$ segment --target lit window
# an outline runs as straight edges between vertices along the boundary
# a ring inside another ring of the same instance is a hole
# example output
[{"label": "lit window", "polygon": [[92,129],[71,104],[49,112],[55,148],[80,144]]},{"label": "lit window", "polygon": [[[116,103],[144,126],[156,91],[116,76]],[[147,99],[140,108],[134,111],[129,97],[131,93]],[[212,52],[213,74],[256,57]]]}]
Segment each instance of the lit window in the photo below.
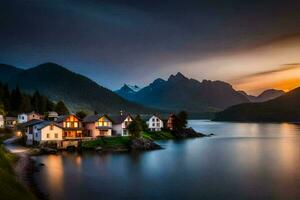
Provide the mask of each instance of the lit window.
[{"label": "lit window", "polygon": [[74,122],[74,127],[78,128],[76,127],[78,127],[78,122]]},{"label": "lit window", "polygon": [[65,127],[70,128],[70,122],[67,122],[67,126]]}]

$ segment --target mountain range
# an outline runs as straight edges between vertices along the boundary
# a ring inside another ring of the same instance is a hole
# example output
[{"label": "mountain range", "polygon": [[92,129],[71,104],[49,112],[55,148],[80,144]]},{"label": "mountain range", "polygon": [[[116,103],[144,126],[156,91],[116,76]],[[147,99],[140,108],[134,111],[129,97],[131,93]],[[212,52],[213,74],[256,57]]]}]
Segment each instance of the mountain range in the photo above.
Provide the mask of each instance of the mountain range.
[{"label": "mountain range", "polygon": [[285,92],[283,90],[269,89],[262,92],[262,93],[257,96],[249,95],[245,92],[243,91],[237,91],[242,94],[251,102],[264,102],[269,100],[274,99],[285,94]]},{"label": "mountain range", "polygon": [[9,85],[9,87],[15,87],[17,84],[23,91],[31,93],[37,90],[51,99],[55,101],[63,100],[67,105],[71,111],[84,110],[88,111],[109,112],[119,112],[120,110],[124,110],[132,112],[140,112],[151,113],[155,111],[154,109],[150,109],[132,102],[126,100],[116,94],[108,89],[104,88],[88,78],[79,74],[77,74],[61,66],[54,63],[45,63],[29,69],[20,69],[13,66],[2,64],[0,66],[0,81]]},{"label": "mountain range", "polygon": [[258,103],[247,103],[233,106],[228,108],[221,112],[217,113],[214,120],[219,121],[232,121],[255,122],[300,122],[300,87],[299,87],[281,96],[269,101]]},{"label": "mountain range", "polygon": [[159,78],[147,86],[137,91],[133,90],[125,84],[121,89],[115,91],[117,94],[131,101],[139,103],[143,105],[149,106],[161,109],[178,110],[185,110],[191,112],[196,112],[200,113],[221,111],[222,110],[233,105],[251,102],[260,102],[272,99],[284,94],[284,92],[279,90],[268,90],[256,97],[247,94],[246,92],[234,90],[232,86],[226,82],[205,80],[199,82],[198,80],[186,78],[182,73],[178,72],[176,75],[172,75],[166,80]]},{"label": "mountain range", "polygon": [[121,110],[138,113],[173,112],[185,110],[192,114],[204,114],[217,112],[237,104],[268,100],[283,94],[282,91],[270,90],[263,93],[257,97],[250,96],[244,92],[234,90],[232,86],[226,82],[205,80],[201,81],[190,79],[179,73],[172,75],[166,80],[159,78],[154,81],[146,87],[141,88],[136,85],[125,84],[122,88],[114,92],[99,85],[85,76],[72,72],[64,67],[54,63],[45,63],[29,69],[22,69],[12,66],[4,64],[0,64],[0,81],[7,84],[12,88],[18,85],[23,91],[32,93],[36,90],[45,95],[54,101],[63,100],[67,105],[71,111],[84,110],[88,111],[109,112],[118,112]]}]

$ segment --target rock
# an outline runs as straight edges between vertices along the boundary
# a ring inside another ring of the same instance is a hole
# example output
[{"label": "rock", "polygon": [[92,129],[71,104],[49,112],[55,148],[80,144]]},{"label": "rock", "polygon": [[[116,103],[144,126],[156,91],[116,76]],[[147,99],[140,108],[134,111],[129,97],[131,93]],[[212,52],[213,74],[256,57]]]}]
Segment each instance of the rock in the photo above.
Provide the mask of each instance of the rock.
[{"label": "rock", "polygon": [[196,132],[193,128],[187,128],[185,129],[184,129],[180,131],[173,131],[173,134],[178,138],[188,138],[203,137],[207,136],[207,135],[200,133]]},{"label": "rock", "polygon": [[102,149],[102,147],[96,147],[95,150],[97,151],[101,151]]},{"label": "rock", "polygon": [[133,150],[150,150],[161,149],[161,146],[157,144],[152,140],[147,138],[139,138],[137,139],[133,139],[131,142],[130,148]]}]

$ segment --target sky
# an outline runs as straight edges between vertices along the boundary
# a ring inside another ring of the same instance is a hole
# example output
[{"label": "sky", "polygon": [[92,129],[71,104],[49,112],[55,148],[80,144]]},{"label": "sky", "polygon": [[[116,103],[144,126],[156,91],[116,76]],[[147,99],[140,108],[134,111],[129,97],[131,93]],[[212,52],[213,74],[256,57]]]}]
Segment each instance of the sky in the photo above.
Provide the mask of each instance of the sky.
[{"label": "sky", "polygon": [[169,74],[174,74],[180,71],[188,77],[200,80],[206,79],[227,81],[232,84],[235,89],[244,90],[251,94],[257,94],[266,89],[272,88],[281,89],[288,91],[300,85],[300,1],[258,0],[207,0],[203,1],[149,0],[50,0],[0,0],[0,63],[10,64],[22,68],[29,68],[45,62],[54,62],[87,76],[101,85],[113,90],[117,89],[125,83],[145,86],[157,78],[168,78]]}]

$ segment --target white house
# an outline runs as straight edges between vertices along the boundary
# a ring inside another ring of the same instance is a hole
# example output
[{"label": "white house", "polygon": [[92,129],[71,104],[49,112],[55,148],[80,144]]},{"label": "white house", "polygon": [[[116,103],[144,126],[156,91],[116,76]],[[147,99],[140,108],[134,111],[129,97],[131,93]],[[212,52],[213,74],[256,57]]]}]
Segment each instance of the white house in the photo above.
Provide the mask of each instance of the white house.
[{"label": "white house", "polygon": [[27,126],[26,137],[27,135],[27,144],[30,144],[28,145],[35,143],[40,144],[46,142],[59,142],[63,140],[63,131],[62,127],[58,124],[54,122],[48,121],[41,121],[35,120],[35,123],[33,120],[31,124]]},{"label": "white house", "polygon": [[146,121],[146,125],[147,124],[150,131],[162,131],[160,130],[164,127],[162,119],[157,115],[142,115],[141,118]]},{"label": "white house", "polygon": [[23,113],[18,115],[18,123],[25,123],[34,119],[39,120],[41,120],[43,118],[40,114],[35,112],[36,111],[33,111],[29,113]]},{"label": "white house", "polygon": [[127,136],[129,135],[128,129],[127,128],[129,124],[133,121],[133,119],[129,114],[125,114],[121,113],[120,115],[109,115],[109,116],[112,120],[113,124],[112,129],[113,127],[113,133],[114,135]]},{"label": "white house", "polygon": [[4,128],[4,119],[3,115],[0,115],[0,128]]},{"label": "white house", "polygon": [[26,123],[28,120],[27,114],[23,113],[21,114],[19,114],[17,119],[18,121],[18,123]]}]

